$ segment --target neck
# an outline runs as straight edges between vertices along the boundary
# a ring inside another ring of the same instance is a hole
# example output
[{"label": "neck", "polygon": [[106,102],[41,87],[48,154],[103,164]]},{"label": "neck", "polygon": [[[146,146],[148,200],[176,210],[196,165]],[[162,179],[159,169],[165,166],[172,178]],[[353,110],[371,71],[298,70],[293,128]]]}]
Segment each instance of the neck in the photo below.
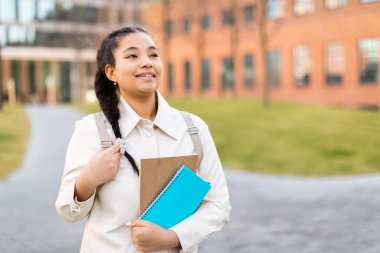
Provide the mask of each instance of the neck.
[{"label": "neck", "polygon": [[155,117],[157,112],[158,107],[157,109],[156,93],[152,93],[152,95],[151,96],[143,97],[136,98],[123,95],[123,97],[139,116],[144,119],[148,119],[153,121]]}]

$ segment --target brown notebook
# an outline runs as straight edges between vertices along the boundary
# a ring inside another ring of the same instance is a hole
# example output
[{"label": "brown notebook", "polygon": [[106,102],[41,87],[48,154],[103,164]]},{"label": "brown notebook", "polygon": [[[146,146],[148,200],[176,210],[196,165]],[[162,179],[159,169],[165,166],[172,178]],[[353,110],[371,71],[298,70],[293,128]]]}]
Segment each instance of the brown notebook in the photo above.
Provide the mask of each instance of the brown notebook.
[{"label": "brown notebook", "polygon": [[177,170],[183,165],[185,165],[193,171],[196,172],[197,168],[197,164],[199,155],[195,154],[190,155],[171,157],[141,159],[140,178],[140,216],[144,211],[155,198],[159,194],[174,175]]}]

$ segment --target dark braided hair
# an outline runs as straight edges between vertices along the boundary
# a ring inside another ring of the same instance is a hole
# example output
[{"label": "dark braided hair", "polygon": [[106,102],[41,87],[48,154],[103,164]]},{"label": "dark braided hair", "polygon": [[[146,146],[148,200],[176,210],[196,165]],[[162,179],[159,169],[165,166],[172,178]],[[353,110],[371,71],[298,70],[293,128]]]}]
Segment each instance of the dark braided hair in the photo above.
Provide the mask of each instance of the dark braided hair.
[{"label": "dark braided hair", "polygon": [[[116,138],[121,138],[121,133],[118,121],[120,117],[120,114],[118,106],[119,101],[118,90],[118,86],[114,85],[112,81],[108,79],[105,73],[105,66],[108,64],[115,67],[115,61],[113,53],[118,44],[120,38],[128,35],[128,34],[141,32],[150,36],[145,30],[140,27],[132,26],[127,26],[112,32],[104,38],[97,53],[97,72],[95,77],[94,86],[97,98],[98,98],[101,109],[110,123]],[[139,171],[133,157],[126,151],[124,154],[131,164],[135,172],[139,175]]]}]

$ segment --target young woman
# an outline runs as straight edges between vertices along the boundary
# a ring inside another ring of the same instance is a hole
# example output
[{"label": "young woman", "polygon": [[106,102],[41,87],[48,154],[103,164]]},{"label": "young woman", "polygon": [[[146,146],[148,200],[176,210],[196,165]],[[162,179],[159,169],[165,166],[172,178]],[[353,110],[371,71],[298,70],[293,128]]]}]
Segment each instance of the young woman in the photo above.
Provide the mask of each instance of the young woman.
[{"label": "young woman", "polygon": [[203,154],[198,173],[205,180],[212,183],[211,189],[200,206],[194,214],[171,228],[165,229],[147,221],[139,220],[139,171],[140,159],[186,155],[194,153],[194,147],[185,122],[180,112],[169,105],[157,90],[161,79],[163,68],[156,45],[150,35],[140,27],[124,27],[111,33],[103,40],[97,55],[97,71],[94,85],[101,108],[107,120],[107,129],[110,134],[125,141],[127,149],[120,152],[120,145],[116,144],[105,150],[100,149],[100,138],[93,115],[87,116],[77,122],[68,148],[64,172],[56,204],[57,213],[64,219],[72,223],[87,218],[81,249],[81,253],[119,253],[160,251],[165,252],[197,252],[198,243],[214,232],[220,230],[228,220],[230,212],[229,195],[223,171],[213,140],[206,124],[198,116],[190,115],[198,129],[203,149]]}]

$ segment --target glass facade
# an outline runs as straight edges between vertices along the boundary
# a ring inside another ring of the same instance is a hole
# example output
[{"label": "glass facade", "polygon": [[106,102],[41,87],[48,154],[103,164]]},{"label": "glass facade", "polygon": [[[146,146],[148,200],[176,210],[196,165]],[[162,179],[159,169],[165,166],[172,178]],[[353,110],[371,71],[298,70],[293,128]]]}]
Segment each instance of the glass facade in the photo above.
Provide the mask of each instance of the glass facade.
[{"label": "glass facade", "polygon": [[[0,42],[2,46],[30,46],[53,47],[87,47],[91,48],[98,44],[100,39],[98,35],[98,30],[99,24],[107,24],[117,22],[126,22],[128,14],[126,11],[121,11],[107,5],[95,5],[90,2],[80,3],[73,1],[35,0],[0,0],[0,33],[1,37]],[[77,24],[85,25],[87,27],[80,31],[77,29]],[[114,20],[113,15],[120,16]]]},{"label": "glass facade", "polygon": [[[8,58],[3,66],[9,65],[11,68],[3,67],[2,71],[6,77],[5,83],[15,82],[15,93],[18,100],[23,102],[36,101],[69,101],[73,99],[72,92],[83,92],[92,87],[94,73],[90,73],[86,67],[86,63],[94,64],[96,51],[101,39],[112,28],[139,18],[139,8],[131,8],[130,2],[123,1],[110,3],[109,1],[39,0],[0,0],[0,44],[3,52],[7,52]],[[58,96],[48,99],[46,97],[54,93],[49,91],[53,84]],[[82,98],[82,94],[76,94],[74,98]],[[38,48],[39,54],[29,48]],[[20,59],[20,52],[24,53]],[[5,91],[5,96],[9,95]]]},{"label": "glass facade", "polygon": [[19,3],[15,0],[0,0],[0,23],[7,22],[13,22],[17,21],[17,3]]}]

